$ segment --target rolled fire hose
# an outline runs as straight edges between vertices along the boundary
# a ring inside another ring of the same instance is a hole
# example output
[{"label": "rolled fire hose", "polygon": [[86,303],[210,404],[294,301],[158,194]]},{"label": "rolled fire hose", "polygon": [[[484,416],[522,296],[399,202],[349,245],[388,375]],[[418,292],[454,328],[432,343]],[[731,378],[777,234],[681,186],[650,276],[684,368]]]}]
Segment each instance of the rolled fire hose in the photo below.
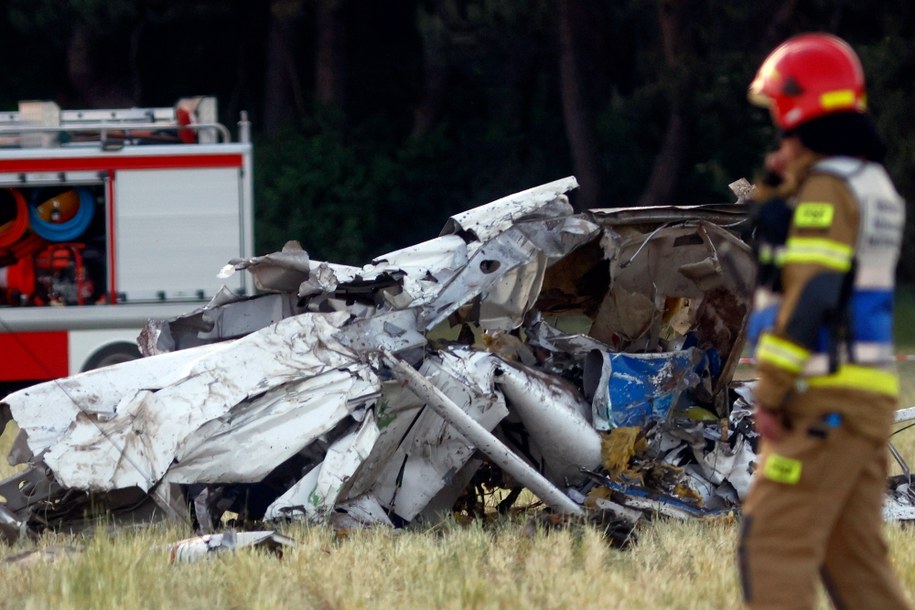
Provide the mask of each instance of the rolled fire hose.
[{"label": "rolled fire hose", "polygon": [[6,189],[12,198],[0,204],[1,205],[10,205],[15,206],[15,215],[12,220],[0,225],[0,248],[10,247],[20,239],[25,233],[29,225],[29,216],[27,203],[23,195],[16,189]]},{"label": "rolled fire hose", "polygon": [[32,230],[43,238],[53,242],[62,242],[75,240],[86,230],[94,217],[95,207],[94,196],[86,189],[80,188],[68,190],[43,201],[40,196],[43,191],[36,191],[29,206],[29,214]]}]

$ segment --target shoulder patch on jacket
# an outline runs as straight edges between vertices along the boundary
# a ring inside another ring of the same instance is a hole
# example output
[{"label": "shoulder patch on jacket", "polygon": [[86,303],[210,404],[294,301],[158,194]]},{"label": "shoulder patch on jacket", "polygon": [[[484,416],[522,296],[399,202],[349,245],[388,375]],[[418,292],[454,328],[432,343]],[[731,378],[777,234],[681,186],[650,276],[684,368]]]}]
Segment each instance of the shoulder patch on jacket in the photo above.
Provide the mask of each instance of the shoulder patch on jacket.
[{"label": "shoulder patch on jacket", "polygon": [[834,216],[834,205],[829,202],[802,202],[797,205],[793,219],[794,225],[800,228],[828,228],[832,224]]}]

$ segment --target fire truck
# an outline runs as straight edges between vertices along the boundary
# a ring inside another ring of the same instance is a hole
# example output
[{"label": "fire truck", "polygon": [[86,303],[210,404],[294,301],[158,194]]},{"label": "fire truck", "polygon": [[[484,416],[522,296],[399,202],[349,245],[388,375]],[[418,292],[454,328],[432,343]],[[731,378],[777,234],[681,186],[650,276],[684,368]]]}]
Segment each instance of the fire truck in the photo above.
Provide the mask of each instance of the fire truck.
[{"label": "fire truck", "polygon": [[252,149],[249,124],[243,112],[235,142],[228,128],[217,122],[217,101],[209,96],[180,99],[174,107],[121,109],[61,110],[53,101],[20,101],[18,111],[0,113],[0,389],[69,375],[138,357],[137,336],[148,319],[164,319],[189,311],[207,302],[224,285],[240,296],[254,292],[247,274],[233,274],[227,281],[216,278],[219,271],[231,258],[253,256]]}]

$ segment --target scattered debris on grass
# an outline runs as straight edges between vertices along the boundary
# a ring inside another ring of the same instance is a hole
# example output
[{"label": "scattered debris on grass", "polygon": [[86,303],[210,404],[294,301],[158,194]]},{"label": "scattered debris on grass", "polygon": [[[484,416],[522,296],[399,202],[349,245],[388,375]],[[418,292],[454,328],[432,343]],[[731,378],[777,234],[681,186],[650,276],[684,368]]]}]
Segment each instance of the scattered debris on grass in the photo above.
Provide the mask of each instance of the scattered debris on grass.
[{"label": "scattered debris on grass", "polygon": [[189,563],[212,558],[222,553],[233,552],[242,548],[258,548],[263,549],[282,557],[284,548],[291,547],[295,544],[292,539],[272,531],[249,531],[245,532],[227,531],[222,533],[206,534],[176,542],[168,546],[169,559],[171,563]]}]

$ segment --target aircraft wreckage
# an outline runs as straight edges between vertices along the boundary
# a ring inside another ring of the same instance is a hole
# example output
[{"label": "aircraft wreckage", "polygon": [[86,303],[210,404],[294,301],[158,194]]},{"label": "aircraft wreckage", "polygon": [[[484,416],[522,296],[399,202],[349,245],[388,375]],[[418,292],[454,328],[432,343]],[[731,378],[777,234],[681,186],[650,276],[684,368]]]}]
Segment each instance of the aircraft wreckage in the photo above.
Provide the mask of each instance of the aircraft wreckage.
[{"label": "aircraft wreckage", "polygon": [[[746,207],[734,204],[593,210],[575,214],[565,194],[578,184],[569,177],[451,216],[437,238],[381,256],[361,268],[315,261],[294,241],[277,253],[229,263],[222,273],[251,272],[261,293],[246,299],[223,291],[205,307],[167,321],[151,321],[138,340],[145,358],[30,387],[7,396],[0,405],[3,424],[14,420],[20,430],[8,460],[27,467],[0,484],[0,530],[8,540],[45,528],[77,528],[101,514],[124,520],[183,519],[211,531],[228,511],[254,521],[301,519],[344,527],[429,523],[454,510],[478,510],[486,490],[503,489],[499,510],[507,510],[525,487],[555,513],[581,515],[598,512],[630,526],[646,515],[701,516],[737,509],[751,482],[757,438],[749,415],[748,386],[733,380],[743,348],[754,273],[753,253],[739,235],[747,220]],[[913,509],[906,476],[888,494],[889,516],[911,518]]]}]

